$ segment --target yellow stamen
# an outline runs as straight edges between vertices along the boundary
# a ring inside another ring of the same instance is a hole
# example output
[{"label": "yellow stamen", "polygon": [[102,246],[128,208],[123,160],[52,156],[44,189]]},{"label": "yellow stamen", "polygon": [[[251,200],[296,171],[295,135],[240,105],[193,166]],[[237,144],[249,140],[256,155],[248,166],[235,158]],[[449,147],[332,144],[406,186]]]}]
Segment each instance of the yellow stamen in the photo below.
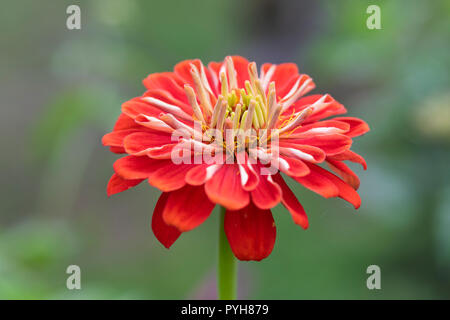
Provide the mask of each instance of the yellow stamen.
[{"label": "yellow stamen", "polygon": [[259,129],[260,127],[260,126],[256,110],[256,106],[255,108],[255,114],[253,115],[252,122],[255,129]]},{"label": "yellow stamen", "polygon": [[256,96],[255,95],[255,93],[253,89],[249,80],[246,80],[245,83],[245,87],[248,95]]},{"label": "yellow stamen", "polygon": [[[272,117],[269,122],[266,128],[266,129],[261,137],[261,141],[265,141],[267,137],[268,132],[275,128],[277,122],[282,109],[282,107],[281,105],[277,105],[274,109],[275,110],[273,113]],[[270,131],[271,135],[272,137],[272,133]]]},{"label": "yellow stamen", "polygon": [[237,129],[239,127],[239,123],[241,114],[241,110],[242,106],[240,103],[236,105],[235,114],[233,121],[233,128]]},{"label": "yellow stamen", "polygon": [[203,116],[201,109],[197,102],[196,96],[194,91],[193,88],[188,85],[185,85],[184,87],[186,95],[191,106],[194,112],[194,114],[197,120],[198,120],[205,124],[206,123]]},{"label": "yellow stamen", "polygon": [[220,72],[221,90],[221,94],[225,97],[227,96],[229,92],[228,87],[228,80],[225,72],[223,71],[221,72]]},{"label": "yellow stamen", "polygon": [[277,105],[274,109],[274,111],[272,117],[269,122],[267,127],[268,131],[269,129],[273,129],[275,127],[281,112],[282,108],[282,106],[281,105]]},{"label": "yellow stamen", "polygon": [[253,121],[255,110],[256,105],[256,101],[253,99],[251,99],[249,106],[246,120],[244,130],[246,130],[250,129]]},{"label": "yellow stamen", "polygon": [[[262,117],[262,123],[265,123],[267,119],[267,112],[265,106],[265,104],[261,95],[258,95],[256,98],[257,102],[258,102]],[[261,124],[261,121],[260,122]]]},{"label": "yellow stamen", "polygon": [[257,91],[262,97],[264,104],[265,107],[267,104],[266,96],[263,88],[262,87],[261,83],[259,79],[256,79],[255,82],[255,86]]},{"label": "yellow stamen", "polygon": [[225,122],[227,108],[227,102],[223,99],[222,99],[220,104],[219,105],[220,110],[217,117],[217,122],[216,129],[221,130],[222,130],[224,122]]},{"label": "yellow stamen", "polygon": [[269,91],[274,90],[272,91],[276,92],[275,87],[275,83],[273,80],[270,84],[269,82]]},{"label": "yellow stamen", "polygon": [[231,94],[228,95],[228,100],[227,98],[229,106],[234,106],[236,104],[237,100],[237,96],[235,92],[235,90],[232,90]]},{"label": "yellow stamen", "polygon": [[191,75],[197,92],[201,103],[204,110],[203,110],[207,115],[211,115],[212,111],[212,108],[209,95],[204,87],[197,69],[194,65],[190,65],[192,66],[191,71]]},{"label": "yellow stamen", "polygon": [[258,100],[256,105],[255,112],[258,120],[259,126],[259,127],[263,127],[265,123],[265,120],[263,114],[261,102],[259,100],[261,99],[256,99]]},{"label": "yellow stamen", "polygon": [[210,127],[212,128],[216,125],[218,116],[218,114],[220,111],[220,107],[224,99],[222,95],[219,95],[218,99],[215,106],[213,110],[213,113],[210,122]]},{"label": "yellow stamen", "polygon": [[271,85],[275,83],[272,82],[270,86],[269,87],[268,107],[268,121],[270,121],[273,116],[273,112],[275,111],[276,107],[276,97],[275,86],[273,85]]},{"label": "yellow stamen", "polygon": [[248,71],[251,83],[254,85],[256,79],[258,79],[258,75],[256,63],[254,62],[250,62],[248,66]]},{"label": "yellow stamen", "polygon": [[237,89],[237,83],[236,72],[235,70],[233,61],[231,57],[229,56],[227,56],[225,60],[229,79],[229,85],[230,89]]},{"label": "yellow stamen", "polygon": [[245,130],[246,120],[247,120],[248,110],[247,110],[243,113],[240,125],[240,129]]}]

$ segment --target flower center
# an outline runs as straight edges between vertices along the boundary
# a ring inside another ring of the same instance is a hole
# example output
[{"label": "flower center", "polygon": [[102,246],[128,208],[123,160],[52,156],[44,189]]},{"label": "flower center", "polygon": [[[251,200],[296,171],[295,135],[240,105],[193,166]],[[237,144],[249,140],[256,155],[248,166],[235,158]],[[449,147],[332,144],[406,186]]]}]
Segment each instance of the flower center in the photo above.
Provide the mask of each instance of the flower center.
[{"label": "flower center", "polygon": [[[256,62],[249,63],[248,68],[249,80],[245,81],[244,88],[239,88],[235,69],[231,57],[227,57],[223,66],[219,73],[220,81],[220,92],[218,96],[214,95],[210,87],[202,65],[200,70],[192,63],[191,68],[191,74],[196,90],[185,84],[185,91],[194,112],[194,120],[201,122],[202,133],[214,130],[219,132],[226,150],[234,152],[238,149],[248,149],[248,145],[257,141],[262,145],[273,137],[272,129],[275,129],[281,113],[284,109],[292,103],[292,97],[297,95],[297,89],[284,98],[277,102],[274,82],[269,83],[264,75],[258,76]],[[306,109],[303,113],[290,118],[281,129],[283,133],[288,129],[295,129],[312,111]],[[209,142],[215,141],[218,135],[210,133]],[[245,137],[241,138],[243,133]]]}]

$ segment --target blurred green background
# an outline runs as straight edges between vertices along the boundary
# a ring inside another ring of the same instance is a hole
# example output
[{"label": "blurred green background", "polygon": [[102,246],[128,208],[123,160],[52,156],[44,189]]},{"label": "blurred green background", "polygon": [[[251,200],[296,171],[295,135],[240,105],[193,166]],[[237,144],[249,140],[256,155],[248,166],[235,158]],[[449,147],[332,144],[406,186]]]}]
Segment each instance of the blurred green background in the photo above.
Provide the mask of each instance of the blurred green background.
[{"label": "blurred green background", "polygon": [[[364,118],[372,128],[369,134],[355,140],[353,149],[365,156],[369,169],[351,166],[361,177],[362,207],[357,211],[340,199],[325,200],[303,188],[293,187],[310,217],[310,228],[306,231],[293,224],[288,213],[280,205],[272,211],[278,227],[277,241],[271,257],[258,263],[240,263],[240,298],[261,299],[419,299],[450,299],[450,1],[395,0],[387,1],[291,1],[287,0],[219,1],[139,1],[135,0],[55,1],[2,1],[0,13],[0,151],[0,298],[7,299],[161,299],[214,298],[217,228],[217,211],[199,228],[182,236],[170,250],[166,250],[155,239],[150,229],[151,214],[159,193],[146,184],[108,199],[105,190],[116,156],[100,144],[101,136],[111,130],[123,102],[144,92],[141,80],[150,73],[170,70],[180,60],[200,57],[204,62],[217,61],[230,54],[239,54],[257,62],[296,62],[303,72],[312,76],[318,86],[314,93],[328,92],[348,108],[350,115]],[[66,7],[77,3],[81,8],[82,30],[66,30]],[[71,263],[81,266],[81,290],[66,290],[66,269]],[[368,4],[377,4],[381,7],[382,30],[367,30]],[[366,268],[373,263],[381,267],[381,290],[368,290]]]}]

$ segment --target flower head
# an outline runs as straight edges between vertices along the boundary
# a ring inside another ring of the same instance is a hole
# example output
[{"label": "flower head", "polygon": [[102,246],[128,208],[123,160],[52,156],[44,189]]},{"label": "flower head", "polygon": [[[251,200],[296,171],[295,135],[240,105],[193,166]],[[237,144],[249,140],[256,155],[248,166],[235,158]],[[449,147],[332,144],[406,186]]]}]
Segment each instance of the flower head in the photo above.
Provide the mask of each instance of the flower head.
[{"label": "flower head", "polygon": [[[366,163],[362,157],[350,150],[352,138],[366,133],[370,127],[361,119],[346,117],[325,118],[346,113],[345,107],[327,94],[304,96],[316,86],[309,76],[299,73],[296,64],[262,64],[259,73],[256,64],[238,56],[224,58],[224,62],[212,62],[206,68],[199,59],[184,61],[176,65],[173,72],[153,73],[143,81],[147,91],[140,97],[134,98],[122,104],[122,111],[112,132],[103,136],[103,144],[109,146],[112,152],[129,154],[113,163],[115,172],[108,183],[107,192],[110,196],[146,181],[163,192],[156,205],[152,220],[152,228],[156,237],[168,249],[183,232],[194,229],[208,218],[217,203],[227,209],[224,225],[227,238],[236,257],[242,260],[261,260],[270,254],[275,243],[276,229],[270,209],[281,202],[290,213],[295,223],[306,229],[308,220],[304,209],[284,180],[280,172],[292,178],[300,184],[326,198],[339,197],[359,208],[360,198],[356,191],[359,186],[359,178],[343,161],[357,162],[366,168]],[[335,174],[321,166],[326,164]]]}]

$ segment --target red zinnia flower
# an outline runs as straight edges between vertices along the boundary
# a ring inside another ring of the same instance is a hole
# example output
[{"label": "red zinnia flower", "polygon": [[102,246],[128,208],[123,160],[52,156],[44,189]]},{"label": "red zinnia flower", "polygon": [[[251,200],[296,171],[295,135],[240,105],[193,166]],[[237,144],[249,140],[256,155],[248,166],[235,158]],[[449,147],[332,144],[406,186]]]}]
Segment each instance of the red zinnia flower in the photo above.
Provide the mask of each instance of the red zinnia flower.
[{"label": "red zinnia flower", "polygon": [[[143,82],[147,90],[141,97],[134,98],[122,104],[122,111],[112,132],[103,137],[103,144],[110,147],[112,152],[129,154],[114,163],[114,173],[108,184],[107,193],[111,195],[137,185],[145,180],[163,192],[156,205],[152,220],[152,228],[156,237],[168,249],[181,234],[198,226],[206,220],[217,203],[226,208],[224,227],[231,249],[239,260],[261,260],[270,254],[275,243],[276,229],[270,209],[280,202],[288,209],[295,223],[306,229],[309,223],[304,209],[286,183],[279,170],[302,185],[326,198],[339,197],[359,208],[360,198],[356,191],[359,186],[359,178],[343,161],[357,162],[366,169],[365,159],[351,151],[352,138],[365,133],[370,129],[365,122],[357,118],[343,117],[323,120],[328,117],[346,113],[346,108],[327,94],[302,97],[316,86],[310,77],[299,73],[296,64],[263,64],[258,76],[256,65],[239,56],[232,56],[221,62],[212,62],[206,67],[198,60],[184,61],[176,65],[173,72],[151,74]],[[199,154],[208,153],[216,156],[213,161],[197,163],[190,161],[175,164],[172,158],[178,151],[195,150],[189,160]],[[217,135],[206,141],[199,137],[210,129],[215,129],[228,138],[218,146]],[[225,129],[252,129],[253,134],[238,141],[240,133],[231,135]],[[251,152],[249,145],[253,141],[269,142],[269,146],[259,146]],[[231,155],[240,155],[244,161],[235,160],[224,162]],[[262,173],[262,169],[267,168],[268,159],[276,170]],[[172,137],[177,130],[183,133],[177,140]],[[325,162],[336,175],[323,168]],[[278,153],[272,153],[275,145]],[[252,163],[255,153],[258,159]]]}]

